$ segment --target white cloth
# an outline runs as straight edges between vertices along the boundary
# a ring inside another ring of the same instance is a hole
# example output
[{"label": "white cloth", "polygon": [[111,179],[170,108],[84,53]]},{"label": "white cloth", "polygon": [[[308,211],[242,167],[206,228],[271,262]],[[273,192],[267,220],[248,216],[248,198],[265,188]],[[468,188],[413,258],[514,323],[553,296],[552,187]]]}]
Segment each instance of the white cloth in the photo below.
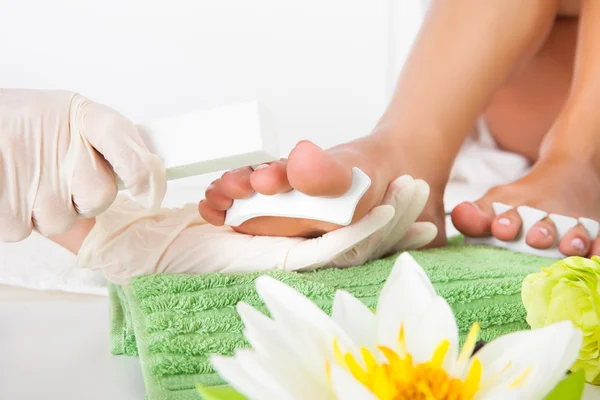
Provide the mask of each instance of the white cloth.
[{"label": "white cloth", "polygon": [[451,172],[450,181],[471,184],[479,184],[496,185],[508,183],[520,178],[530,169],[529,161],[523,156],[499,149],[483,118],[479,117],[472,133],[467,139],[458,155]]},{"label": "white cloth", "polygon": [[[6,285],[36,290],[53,291],[98,295],[107,295],[106,281],[101,273],[87,268],[76,268],[77,257],[57,244],[34,232],[26,239],[17,243],[0,243],[0,285]],[[205,176],[182,179],[168,182],[168,189],[162,207],[171,208],[177,208],[197,201],[199,193],[203,193],[205,189],[214,177],[205,174]]]},{"label": "white cloth", "polygon": [[76,256],[39,234],[34,233],[25,240],[17,243],[0,243],[0,284],[37,290],[61,291],[86,294],[103,295],[107,294],[105,278],[100,273],[86,269],[75,268],[76,262]]}]

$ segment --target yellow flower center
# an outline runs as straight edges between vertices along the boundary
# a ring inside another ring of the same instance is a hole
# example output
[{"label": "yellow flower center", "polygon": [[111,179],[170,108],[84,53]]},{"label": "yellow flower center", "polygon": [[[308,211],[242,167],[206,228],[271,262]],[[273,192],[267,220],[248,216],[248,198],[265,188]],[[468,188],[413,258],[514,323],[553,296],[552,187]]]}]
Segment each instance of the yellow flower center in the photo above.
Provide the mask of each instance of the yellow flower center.
[{"label": "yellow flower center", "polygon": [[[450,344],[449,340],[443,340],[437,347],[430,361],[415,364],[412,357],[406,350],[406,345],[403,328],[401,328],[398,341],[398,352],[383,346],[377,347],[386,360],[379,362],[371,351],[363,347],[361,351],[362,362],[358,361],[353,354],[342,352],[336,340],[333,345],[336,363],[347,370],[352,376],[366,387],[380,400],[471,400],[480,389],[481,371],[481,364],[477,358],[473,358],[468,372],[464,381],[449,375],[442,366]],[[478,325],[474,325],[469,334],[457,362],[466,366],[474,349],[478,331]],[[328,376],[330,368],[328,363],[327,368]]]}]

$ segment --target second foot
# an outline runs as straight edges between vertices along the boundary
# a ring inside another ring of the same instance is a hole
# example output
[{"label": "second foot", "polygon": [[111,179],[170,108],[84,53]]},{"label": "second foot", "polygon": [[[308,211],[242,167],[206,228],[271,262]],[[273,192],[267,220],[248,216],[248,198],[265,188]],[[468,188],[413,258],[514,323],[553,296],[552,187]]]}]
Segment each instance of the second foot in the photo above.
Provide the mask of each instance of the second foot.
[{"label": "second foot", "polygon": [[[600,222],[600,177],[592,166],[575,159],[549,157],[538,162],[529,174],[514,183],[493,188],[485,196],[473,203],[462,203],[452,211],[452,222],[462,234],[472,237],[482,237],[492,235],[502,241],[513,241],[521,232],[522,221],[515,208],[498,215],[494,214],[492,203],[497,202],[515,207],[528,206],[547,212],[576,218],[585,217]],[[557,228],[549,217],[537,222],[528,232],[522,232],[528,245],[537,249],[548,249],[557,246],[560,252],[566,256],[587,256],[600,255],[600,238],[589,236],[587,230],[579,223],[561,238],[557,237]]]}]

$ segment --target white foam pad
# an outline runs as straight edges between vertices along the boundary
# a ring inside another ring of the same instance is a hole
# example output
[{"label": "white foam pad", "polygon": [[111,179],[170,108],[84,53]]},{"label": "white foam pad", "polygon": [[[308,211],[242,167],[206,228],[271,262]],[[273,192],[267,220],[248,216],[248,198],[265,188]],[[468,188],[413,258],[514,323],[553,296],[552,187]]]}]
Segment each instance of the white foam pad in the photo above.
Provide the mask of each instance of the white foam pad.
[{"label": "white foam pad", "polygon": [[[565,236],[565,234],[573,228],[578,225],[578,220],[575,218],[560,215],[556,214],[549,214],[549,218],[553,223],[556,229],[557,234],[557,238],[561,238]],[[559,240],[555,241],[558,243]]]},{"label": "white foam pad", "polygon": [[[167,179],[171,180],[231,169],[278,160],[279,156],[277,138],[273,125],[271,113],[260,103],[252,101],[209,110],[202,110],[137,125],[139,133],[149,150],[161,158],[167,170]],[[124,186],[119,181],[119,189]]]},{"label": "white foam pad", "polygon": [[[580,223],[585,227],[591,239],[595,239],[597,237],[600,225],[598,222],[587,218],[574,218],[556,214],[548,214],[547,212],[534,208],[526,206],[519,206],[517,211],[522,221],[521,230],[514,240],[509,242],[502,241],[492,236],[479,238],[465,237],[465,244],[473,244],[486,245],[503,248],[517,252],[527,253],[543,257],[552,258],[566,258],[557,248],[560,239],[570,230]],[[535,224],[548,216],[554,224],[557,232],[557,239],[552,247],[548,249],[537,249],[530,246],[526,243],[526,234]],[[493,203],[494,212],[497,215],[510,210],[514,207],[500,203]]]},{"label": "white foam pad", "polygon": [[342,196],[334,198],[310,197],[296,190],[285,193],[269,196],[256,193],[247,199],[235,200],[226,214],[225,225],[237,226],[250,219],[263,216],[272,216],[318,220],[344,226],[351,223],[355,209],[360,199],[370,186],[371,180],[365,173],[358,168],[353,168],[352,185],[348,192]]},{"label": "white foam pad", "polygon": [[497,202],[493,202],[492,206],[496,215],[498,215],[504,213],[513,209],[513,206],[512,206]]}]

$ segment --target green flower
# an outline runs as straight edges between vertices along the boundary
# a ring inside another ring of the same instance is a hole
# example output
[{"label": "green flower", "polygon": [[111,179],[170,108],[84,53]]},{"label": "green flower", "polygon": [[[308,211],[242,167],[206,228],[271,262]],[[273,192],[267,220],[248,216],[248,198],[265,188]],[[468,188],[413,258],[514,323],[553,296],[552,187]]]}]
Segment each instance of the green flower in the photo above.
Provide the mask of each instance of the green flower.
[{"label": "green flower", "polygon": [[584,370],[586,381],[593,384],[600,384],[600,289],[599,283],[600,271],[600,258],[596,257],[590,259],[579,257],[570,257],[555,263],[549,267],[543,267],[541,272],[528,275],[523,283],[522,292],[522,299],[527,311],[527,321],[532,328],[537,328],[552,324],[559,321],[569,320],[583,332],[583,345],[578,359],[573,366],[572,371]]}]

